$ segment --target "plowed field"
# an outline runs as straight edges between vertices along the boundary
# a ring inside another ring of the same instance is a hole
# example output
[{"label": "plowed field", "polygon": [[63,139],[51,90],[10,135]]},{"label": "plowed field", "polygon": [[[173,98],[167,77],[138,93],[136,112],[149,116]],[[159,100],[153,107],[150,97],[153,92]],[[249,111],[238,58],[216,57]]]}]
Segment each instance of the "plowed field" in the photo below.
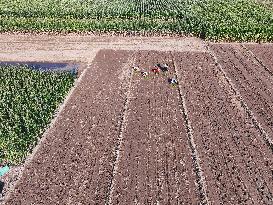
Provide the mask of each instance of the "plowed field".
[{"label": "plowed field", "polygon": [[[83,72],[81,80],[68,100],[63,110],[34,156],[26,166],[21,178],[6,199],[5,204],[166,204],[273,204],[273,75],[273,63],[269,55],[273,56],[273,47],[236,44],[210,44],[210,50],[198,51],[157,51],[149,50],[128,51],[103,49],[98,52],[89,67]],[[156,74],[150,71],[159,63],[166,63],[170,66],[168,72]],[[145,79],[141,73],[133,71],[135,65],[149,74]],[[179,85],[173,86],[168,82],[170,78],[177,79]]]}]

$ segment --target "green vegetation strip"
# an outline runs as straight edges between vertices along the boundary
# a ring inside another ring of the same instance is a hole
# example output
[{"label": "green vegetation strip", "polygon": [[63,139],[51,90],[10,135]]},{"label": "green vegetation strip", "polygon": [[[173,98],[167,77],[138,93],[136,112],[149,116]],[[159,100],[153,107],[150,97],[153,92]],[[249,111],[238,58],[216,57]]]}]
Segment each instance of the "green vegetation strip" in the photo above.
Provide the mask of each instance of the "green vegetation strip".
[{"label": "green vegetation strip", "polygon": [[74,82],[75,77],[68,72],[56,72],[50,71],[44,72],[36,70],[33,70],[26,66],[0,66],[0,147],[0,164],[17,164],[23,161],[27,155],[36,144],[38,139],[44,131],[46,127],[50,122],[53,117],[54,113],[59,105],[64,99]]},{"label": "green vegetation strip", "polygon": [[272,8],[253,0],[31,0],[1,0],[0,5],[0,32],[14,31],[29,32],[125,32],[150,32],[188,34],[192,34],[203,38],[217,41],[221,40],[236,41],[273,41],[273,12]]}]

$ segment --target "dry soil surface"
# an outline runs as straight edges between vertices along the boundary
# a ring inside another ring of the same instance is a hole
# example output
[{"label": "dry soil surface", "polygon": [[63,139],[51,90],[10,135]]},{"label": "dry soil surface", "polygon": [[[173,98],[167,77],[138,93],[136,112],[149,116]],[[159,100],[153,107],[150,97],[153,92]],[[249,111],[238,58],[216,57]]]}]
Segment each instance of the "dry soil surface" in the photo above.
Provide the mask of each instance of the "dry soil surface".
[{"label": "dry soil surface", "polygon": [[[5,197],[5,204],[166,204],[273,204],[273,119],[273,60],[273,44],[207,44],[195,38],[150,38],[136,37],[132,38],[83,36],[34,36],[16,35],[12,36],[0,35],[0,60],[65,62],[70,61],[81,63],[82,67],[80,79],[67,98],[60,111],[33,153],[20,168],[14,169],[2,179],[6,182]],[[150,71],[158,63],[168,63],[169,72],[156,74]],[[150,72],[147,79],[131,68],[137,64],[142,71]],[[177,79],[178,85],[172,86],[168,81],[169,77]],[[7,185],[13,180],[12,186]]]}]

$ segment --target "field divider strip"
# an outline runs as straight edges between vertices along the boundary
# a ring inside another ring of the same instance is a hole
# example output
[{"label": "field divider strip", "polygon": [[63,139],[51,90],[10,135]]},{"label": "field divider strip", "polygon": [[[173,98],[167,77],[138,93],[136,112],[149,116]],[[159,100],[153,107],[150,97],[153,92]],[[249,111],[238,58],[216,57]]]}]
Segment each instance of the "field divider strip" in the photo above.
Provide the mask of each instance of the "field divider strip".
[{"label": "field divider strip", "polygon": [[235,97],[240,103],[242,107],[246,112],[248,116],[251,120],[256,129],[259,131],[268,147],[271,149],[271,150],[273,154],[273,142],[268,133],[266,132],[258,121],[254,114],[248,106],[244,100],[238,89],[237,89],[235,85],[224,70],[218,59],[215,54],[210,48],[209,43],[208,43],[205,45],[208,52],[213,59],[216,67],[223,76],[226,81],[230,87],[233,92]]},{"label": "field divider strip", "polygon": [[[126,124],[128,116],[128,108],[130,100],[131,93],[131,89],[133,73],[132,69],[131,69],[129,75],[129,79],[127,91],[125,95],[126,97],[124,104],[124,108],[122,114],[121,120],[119,123],[119,130],[118,141],[114,152],[115,152],[113,164],[112,174],[108,190],[106,194],[106,200],[105,204],[108,205],[108,204],[112,204],[112,196],[114,189],[115,181],[114,177],[115,178],[118,168],[118,164],[120,159],[120,149],[123,143],[123,133],[126,126]],[[132,67],[132,66],[136,59],[136,52],[134,52],[130,58],[124,66],[126,70],[127,69],[128,69]]]},{"label": "field divider strip", "polygon": [[9,191],[8,191],[6,196],[4,197],[3,204],[5,204],[8,199],[9,199],[11,194],[14,190],[14,189],[21,180],[22,179],[22,175],[27,165],[29,165],[42,144],[46,141],[47,136],[51,134],[51,130],[54,128],[55,124],[59,118],[61,113],[62,113],[66,106],[71,96],[74,94],[75,90],[80,83],[81,83],[83,78],[86,74],[87,71],[90,67],[91,63],[89,63],[85,66],[86,65],[80,65],[85,67],[81,74],[80,74],[79,78],[75,81],[73,86],[72,87],[69,91],[64,100],[58,107],[56,110],[50,123],[45,129],[45,130],[41,137],[38,141],[36,145],[33,149],[29,156],[26,159],[23,165],[21,165],[20,171],[17,178],[18,178],[15,183],[15,184],[11,186]]},{"label": "field divider strip", "polygon": [[[189,119],[188,112],[186,104],[185,96],[183,95],[181,86],[181,82],[178,81],[178,91],[180,100],[179,104],[179,108],[182,115],[184,119],[185,123],[188,140],[192,154],[192,158],[194,167],[194,169],[196,176],[196,180],[198,188],[200,200],[201,205],[206,205],[210,204],[207,194],[205,178],[200,164],[200,160],[196,145],[194,139],[193,131],[190,120]],[[175,76],[176,80],[181,79],[178,71],[177,70],[177,66],[175,58],[173,52],[170,52],[172,57],[173,65],[174,63]]]},{"label": "field divider strip", "polygon": [[252,57],[267,71],[271,76],[273,76],[273,72],[258,58],[254,53],[243,44],[240,44],[241,47]]}]

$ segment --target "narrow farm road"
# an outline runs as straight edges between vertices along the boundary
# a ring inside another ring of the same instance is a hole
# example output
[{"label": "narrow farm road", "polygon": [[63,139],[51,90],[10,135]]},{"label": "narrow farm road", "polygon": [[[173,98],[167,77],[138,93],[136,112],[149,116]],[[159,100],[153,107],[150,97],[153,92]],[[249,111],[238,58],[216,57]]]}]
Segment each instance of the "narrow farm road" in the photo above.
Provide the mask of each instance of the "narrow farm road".
[{"label": "narrow farm road", "polygon": [[[4,48],[0,55],[1,60],[14,60],[17,54],[20,61],[37,60],[56,61],[60,60],[87,63],[89,58],[88,67],[82,71],[81,80],[75,88],[60,114],[31,159],[25,166],[20,178],[5,200],[5,204],[164,204],[273,204],[273,132],[272,128],[273,102],[273,63],[269,56],[273,54],[273,45],[241,44],[210,44],[206,47],[205,43],[195,39],[171,39],[165,41],[161,39],[134,39],[126,44],[126,38],[105,39],[100,45],[100,37],[94,37],[89,43],[90,37],[78,37],[83,41],[77,41],[77,37],[66,38],[57,36],[56,40],[41,36],[41,45],[37,42],[40,37],[31,37],[30,41],[36,42],[31,49],[26,49],[30,42],[24,37],[11,36],[11,40],[5,40],[0,36],[0,47]],[[150,71],[159,63],[166,63],[170,66],[168,72],[156,74]],[[143,73],[131,70],[133,65],[138,65],[142,71],[150,72],[146,78]],[[179,84],[169,84],[172,78],[176,79]],[[11,42],[15,47],[5,47]],[[24,48],[27,54],[23,53]]]}]

